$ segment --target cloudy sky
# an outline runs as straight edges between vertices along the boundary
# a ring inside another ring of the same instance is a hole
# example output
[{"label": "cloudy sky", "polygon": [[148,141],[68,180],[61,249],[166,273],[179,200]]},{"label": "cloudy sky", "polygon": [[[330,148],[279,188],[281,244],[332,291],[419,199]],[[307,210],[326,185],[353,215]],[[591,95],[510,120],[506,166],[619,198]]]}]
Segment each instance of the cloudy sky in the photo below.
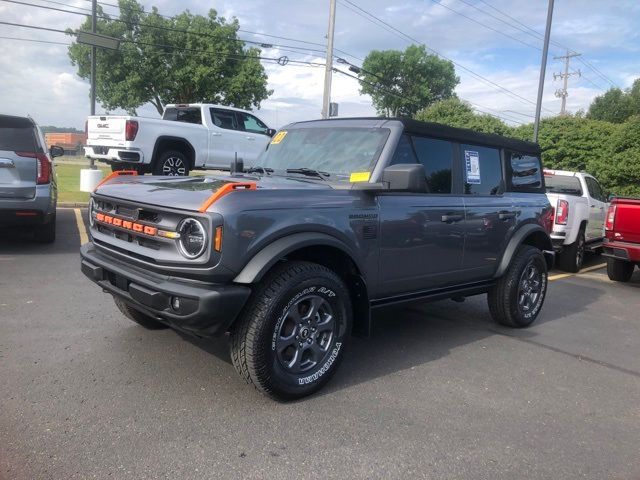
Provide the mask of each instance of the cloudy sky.
[{"label": "cloudy sky", "polygon": [[[511,123],[530,121],[534,114],[542,41],[535,32],[544,32],[547,0],[338,0],[335,45],[337,54],[358,65],[370,50],[403,49],[412,41],[388,28],[374,22],[354,4],[457,63],[456,71],[462,80],[455,92],[479,109],[504,117]],[[583,76],[570,78],[567,108],[572,112],[587,108],[592,98],[613,85],[626,89],[640,74],[640,4],[637,0],[606,1],[595,0],[556,0],[543,106],[543,115],[557,114],[561,101],[553,95],[561,82],[553,80],[553,73],[561,71],[562,63],[552,57],[564,54],[566,47],[581,53],[585,63],[572,58],[571,71],[581,70]],[[33,30],[0,24],[0,113],[30,114],[41,124],[82,128],[89,109],[89,84],[78,78],[68,59],[66,46],[20,41],[6,37],[68,42],[70,38],[58,33]],[[188,8],[192,13],[205,14],[210,7],[226,18],[237,17],[242,30],[290,38],[281,40],[251,33],[240,33],[241,38],[311,48],[321,48],[296,41],[324,43],[327,29],[329,0],[182,0],[141,0],[147,10],[154,4],[162,15],[172,15]],[[265,64],[273,94],[257,113],[270,125],[278,127],[291,121],[315,118],[320,116],[324,70],[317,67]],[[0,0],[0,21],[62,29],[78,27],[84,17]],[[357,80],[334,74],[332,100],[340,103],[340,117],[375,114],[368,97],[359,95]],[[324,62],[322,53],[290,53],[273,48],[263,50],[263,55],[273,57],[287,55],[293,59]],[[85,8],[91,7],[88,0],[19,0],[27,3],[63,8],[60,4]],[[147,106],[138,110],[141,115],[156,116],[155,108]],[[117,14],[117,8],[104,6],[106,13]]]}]

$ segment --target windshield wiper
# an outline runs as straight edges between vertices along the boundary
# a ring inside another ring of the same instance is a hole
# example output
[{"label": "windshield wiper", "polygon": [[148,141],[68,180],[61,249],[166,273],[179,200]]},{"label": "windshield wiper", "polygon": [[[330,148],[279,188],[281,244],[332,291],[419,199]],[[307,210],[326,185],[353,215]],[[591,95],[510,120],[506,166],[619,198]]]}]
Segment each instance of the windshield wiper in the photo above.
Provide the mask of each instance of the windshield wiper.
[{"label": "windshield wiper", "polygon": [[314,176],[326,181],[325,177],[329,177],[331,174],[328,172],[318,170],[305,167],[300,168],[291,168],[286,170],[286,173],[296,173],[303,174],[309,176]]},{"label": "windshield wiper", "polygon": [[271,168],[259,166],[255,166],[246,170],[245,173],[262,173],[268,176],[272,174],[274,170]]}]

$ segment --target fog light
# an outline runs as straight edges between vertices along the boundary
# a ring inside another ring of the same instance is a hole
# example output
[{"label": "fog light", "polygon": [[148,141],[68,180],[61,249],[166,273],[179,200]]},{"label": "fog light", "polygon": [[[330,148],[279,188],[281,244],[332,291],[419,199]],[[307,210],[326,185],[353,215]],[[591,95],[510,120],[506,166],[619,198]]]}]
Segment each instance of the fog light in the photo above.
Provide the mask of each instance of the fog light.
[{"label": "fog light", "polygon": [[171,305],[172,309],[176,311],[180,310],[181,302],[179,297],[172,297],[171,300]]}]

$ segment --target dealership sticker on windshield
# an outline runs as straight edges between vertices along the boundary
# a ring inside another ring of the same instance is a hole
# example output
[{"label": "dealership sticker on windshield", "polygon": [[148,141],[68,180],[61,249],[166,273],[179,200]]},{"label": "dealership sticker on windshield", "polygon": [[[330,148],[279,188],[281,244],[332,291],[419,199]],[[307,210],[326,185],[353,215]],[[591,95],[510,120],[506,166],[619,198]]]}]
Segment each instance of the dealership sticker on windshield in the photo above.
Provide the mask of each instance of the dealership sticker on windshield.
[{"label": "dealership sticker on windshield", "polygon": [[471,184],[481,184],[479,158],[479,153],[475,151],[469,151],[465,150],[466,181],[466,183]]},{"label": "dealership sticker on windshield", "polygon": [[284,138],[287,134],[287,131],[280,131],[275,135],[270,143],[273,144],[279,144]]},{"label": "dealership sticker on windshield", "polygon": [[370,172],[366,171],[364,172],[355,172],[350,174],[349,182],[365,182],[369,181],[370,177]]}]

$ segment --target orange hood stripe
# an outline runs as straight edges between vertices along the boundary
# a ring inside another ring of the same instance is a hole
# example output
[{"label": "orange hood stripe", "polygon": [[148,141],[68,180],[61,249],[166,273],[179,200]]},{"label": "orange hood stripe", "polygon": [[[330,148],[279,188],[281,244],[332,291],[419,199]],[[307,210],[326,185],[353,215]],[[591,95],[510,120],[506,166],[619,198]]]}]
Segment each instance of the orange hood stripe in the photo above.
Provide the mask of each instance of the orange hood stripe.
[{"label": "orange hood stripe", "polygon": [[234,182],[225,184],[216,191],[204,202],[202,204],[198,210],[201,214],[202,213],[206,212],[210,206],[222,197],[236,190],[256,190],[257,186],[256,182]]},{"label": "orange hood stripe", "polygon": [[138,172],[134,170],[122,170],[118,171],[115,171],[110,174],[101,180],[96,186],[94,190],[94,192],[102,185],[112,179],[119,176],[126,176],[128,175],[133,176],[137,176]]}]

